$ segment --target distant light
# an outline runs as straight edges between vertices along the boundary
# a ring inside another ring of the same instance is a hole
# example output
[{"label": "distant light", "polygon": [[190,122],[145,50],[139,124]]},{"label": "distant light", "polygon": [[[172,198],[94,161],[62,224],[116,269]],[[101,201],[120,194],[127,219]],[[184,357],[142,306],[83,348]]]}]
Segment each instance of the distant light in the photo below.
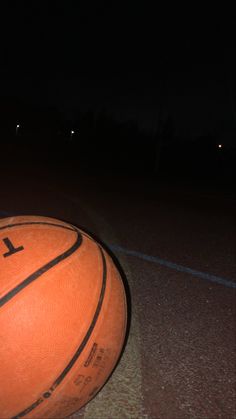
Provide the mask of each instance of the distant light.
[{"label": "distant light", "polygon": [[16,127],[15,132],[16,137],[17,136],[19,132],[20,124],[17,124]]},{"label": "distant light", "polygon": [[73,135],[74,134],[74,130],[71,130],[71,134]]},{"label": "distant light", "polygon": [[218,148],[222,148],[222,144],[218,144]]}]

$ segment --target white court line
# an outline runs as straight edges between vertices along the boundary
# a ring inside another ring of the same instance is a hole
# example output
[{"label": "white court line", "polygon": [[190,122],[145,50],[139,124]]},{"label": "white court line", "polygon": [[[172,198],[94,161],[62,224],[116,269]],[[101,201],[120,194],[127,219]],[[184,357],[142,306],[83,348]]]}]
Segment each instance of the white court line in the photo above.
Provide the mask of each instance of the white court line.
[{"label": "white court line", "polygon": [[12,214],[6,211],[2,210],[0,212],[0,217],[10,217]]},{"label": "white court line", "polygon": [[[156,256],[148,255],[138,251],[124,248],[124,247],[114,244],[108,244],[111,239],[111,234],[107,243],[110,249],[126,255],[136,257],[145,261],[161,265],[177,271],[186,273],[204,280],[222,285],[226,287],[236,289],[236,282],[229,279],[193,269],[182,265],[177,264],[173,262],[160,258]],[[11,216],[14,214],[4,211],[0,211],[0,215],[7,216]],[[93,211],[93,219],[98,218],[98,214]],[[110,230],[106,222],[106,227],[104,231]],[[100,222],[102,217],[99,216]],[[102,220],[102,224],[104,224],[104,220]],[[89,208],[86,208],[87,213]],[[103,229],[100,230],[103,231]]]},{"label": "white court line", "polygon": [[141,253],[141,252],[124,248],[118,245],[113,245],[109,246],[111,250],[115,251],[147,261],[153,263],[161,265],[169,268],[174,270],[190,274],[199,278],[225,286],[231,288],[236,288],[236,283],[231,280],[211,274],[200,271],[181,265],[172,262],[167,260],[162,259],[156,256],[153,256]]}]

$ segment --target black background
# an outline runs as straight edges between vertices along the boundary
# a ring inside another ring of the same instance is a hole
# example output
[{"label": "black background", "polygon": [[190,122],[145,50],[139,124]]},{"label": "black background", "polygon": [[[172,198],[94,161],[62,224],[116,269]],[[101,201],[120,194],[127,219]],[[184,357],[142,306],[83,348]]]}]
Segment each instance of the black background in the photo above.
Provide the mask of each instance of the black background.
[{"label": "black background", "polygon": [[[168,172],[174,162],[167,164],[166,156],[176,155],[177,150],[181,150],[180,154],[189,167],[191,159],[197,155],[194,165],[198,166],[200,155],[206,166],[214,161],[215,171],[225,161],[228,149],[231,161],[235,143],[236,130],[235,113],[235,51],[234,20],[232,10],[217,6],[207,8],[198,4],[185,7],[139,2],[87,2],[53,4],[35,2],[29,5],[24,2],[2,6],[1,15],[1,106],[2,144],[9,144],[9,137],[16,139],[15,128],[19,122],[18,141],[21,134],[21,146],[28,141],[28,149],[44,143],[44,153],[51,159],[50,148],[61,150],[64,163],[68,141],[75,151],[80,149],[80,163],[94,156],[96,161],[99,149],[101,155],[112,156],[111,171],[115,166],[138,167],[144,174],[147,170],[155,172],[162,161]],[[219,156],[218,143],[224,144]],[[72,138],[70,133],[72,129],[76,131]],[[180,166],[179,156],[175,165]]]}]

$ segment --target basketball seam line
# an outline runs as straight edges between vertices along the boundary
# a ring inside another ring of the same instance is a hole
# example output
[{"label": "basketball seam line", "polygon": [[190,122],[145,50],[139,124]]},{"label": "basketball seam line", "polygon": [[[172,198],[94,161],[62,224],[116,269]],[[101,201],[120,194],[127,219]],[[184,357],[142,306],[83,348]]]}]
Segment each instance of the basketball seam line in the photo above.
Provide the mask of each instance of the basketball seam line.
[{"label": "basketball seam line", "polygon": [[42,275],[60,262],[68,257],[76,251],[80,246],[82,242],[82,236],[80,232],[76,229],[70,228],[66,226],[56,224],[33,222],[35,223],[23,223],[10,225],[0,228],[2,230],[3,228],[12,227],[20,225],[44,224],[51,225],[71,230],[77,233],[77,239],[75,243],[66,251],[49,262],[29,276],[25,279],[19,284],[0,299],[0,307],[1,307],[22,290]]}]

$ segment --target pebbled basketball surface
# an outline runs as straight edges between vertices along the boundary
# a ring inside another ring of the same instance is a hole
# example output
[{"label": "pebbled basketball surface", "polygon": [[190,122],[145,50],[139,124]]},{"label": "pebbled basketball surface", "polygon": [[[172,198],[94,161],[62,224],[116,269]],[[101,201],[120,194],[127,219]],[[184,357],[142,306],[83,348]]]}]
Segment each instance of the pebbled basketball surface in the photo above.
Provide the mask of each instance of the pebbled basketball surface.
[{"label": "pebbled basketball surface", "polygon": [[[46,418],[51,416],[51,408],[55,417],[63,417],[84,404],[99,390],[114,368],[123,345],[126,331],[126,306],[124,290],[120,276],[109,256],[97,242],[81,230],[61,221],[44,217],[20,216],[0,220],[0,253],[2,254],[0,276],[0,303],[1,317],[0,321],[1,357],[1,378],[4,385],[1,389],[0,411],[4,418],[9,406],[15,417]],[[91,369],[89,357],[96,350],[101,352],[100,358],[104,358],[103,365],[98,364]],[[89,394],[83,388],[90,387]],[[25,407],[17,412],[18,406]]]}]

